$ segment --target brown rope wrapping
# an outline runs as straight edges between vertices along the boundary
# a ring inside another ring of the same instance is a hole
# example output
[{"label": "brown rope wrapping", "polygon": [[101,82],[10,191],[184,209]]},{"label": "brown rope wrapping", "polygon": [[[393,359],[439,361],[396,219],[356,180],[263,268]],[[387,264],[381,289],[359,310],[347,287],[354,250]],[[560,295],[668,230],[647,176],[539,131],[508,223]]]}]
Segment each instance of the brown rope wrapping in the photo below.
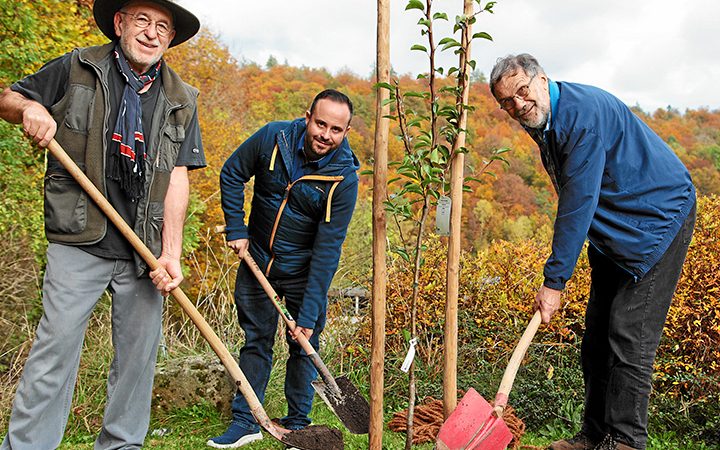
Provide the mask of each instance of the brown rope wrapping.
[{"label": "brown rope wrapping", "polygon": [[[432,397],[427,397],[422,404],[416,406],[414,411],[413,424],[413,435],[412,444],[418,444],[429,442],[434,442],[444,421],[443,402]],[[508,448],[515,449],[520,448],[520,442],[521,438],[525,432],[525,425],[523,421],[515,415],[512,407],[507,406],[504,411],[502,418],[513,436]],[[407,410],[395,412],[388,424],[389,429],[395,432],[407,432]]]}]

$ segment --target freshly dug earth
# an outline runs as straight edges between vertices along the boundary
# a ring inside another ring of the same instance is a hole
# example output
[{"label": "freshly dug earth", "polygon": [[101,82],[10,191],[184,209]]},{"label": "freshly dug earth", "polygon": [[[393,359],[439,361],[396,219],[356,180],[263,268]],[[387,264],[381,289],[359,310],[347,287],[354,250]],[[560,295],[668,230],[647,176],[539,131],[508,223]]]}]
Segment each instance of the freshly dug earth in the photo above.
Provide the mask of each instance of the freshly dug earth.
[{"label": "freshly dug earth", "polygon": [[316,426],[312,425],[303,429],[293,431],[283,436],[282,442],[300,448],[310,450],[344,450],[342,433],[338,430],[330,428],[326,426]]}]

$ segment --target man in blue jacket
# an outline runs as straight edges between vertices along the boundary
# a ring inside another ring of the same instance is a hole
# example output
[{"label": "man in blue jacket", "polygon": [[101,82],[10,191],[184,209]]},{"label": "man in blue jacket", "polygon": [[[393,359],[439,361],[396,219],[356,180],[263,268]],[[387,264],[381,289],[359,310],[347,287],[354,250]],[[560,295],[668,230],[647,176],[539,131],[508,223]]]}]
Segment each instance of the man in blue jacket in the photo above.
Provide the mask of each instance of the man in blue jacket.
[{"label": "man in blue jacket", "polygon": [[543,322],[548,323],[561,304],[561,293],[572,273],[585,240],[589,239],[588,256],[591,268],[591,283],[581,355],[585,384],[585,409],[582,431],[573,438],[552,443],[550,449],[645,449],[647,440],[647,414],[653,363],[670,303],[680,275],[695,223],[695,191],[689,173],[669,147],[623,103],[609,93],[591,86],[550,80],[535,58],[527,54],[500,58],[491,72],[490,87],[501,108],[522,125],[539,146],[542,161],[558,195],[558,208],[554,228],[551,254],[544,267],[544,282],[536,295],[535,306],[541,313]]},{"label": "man in blue jacket", "polygon": [[[267,124],[243,143],[227,160],[220,175],[223,208],[226,224],[227,244],[241,259],[248,250],[280,296],[285,298],[287,308],[297,323],[295,332],[287,337],[290,353],[286,368],[285,391],[289,413],[279,421],[287,429],[302,429],[311,423],[309,416],[314,393],[311,382],[317,374],[313,364],[294,340],[303,332],[315,349],[319,350],[319,336],[325,325],[328,289],[338,265],[341,249],[357,198],[359,163],[349,146],[346,138],[354,109],[349,98],[336,90],[325,90],[317,95],[304,118]],[[240,353],[240,366],[262,403],[270,374],[278,313],[249,269],[242,263],[237,272],[235,298],[239,322],[247,339]],[[207,445],[216,448],[235,448],[263,438],[243,396],[236,394],[232,404],[233,420],[225,434],[208,440]],[[245,185],[253,176],[254,182],[251,213],[247,226],[243,209]]]}]

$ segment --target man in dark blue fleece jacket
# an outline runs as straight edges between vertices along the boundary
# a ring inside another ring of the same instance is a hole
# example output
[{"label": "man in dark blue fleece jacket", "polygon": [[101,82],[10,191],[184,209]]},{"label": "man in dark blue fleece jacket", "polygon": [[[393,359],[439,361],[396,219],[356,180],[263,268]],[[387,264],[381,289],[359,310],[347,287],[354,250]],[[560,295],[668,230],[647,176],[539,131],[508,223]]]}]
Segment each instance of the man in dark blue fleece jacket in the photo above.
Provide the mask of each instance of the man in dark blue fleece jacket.
[{"label": "man in dark blue fleece jacket", "polygon": [[[328,290],[338,265],[341,249],[357,198],[359,164],[346,139],[353,111],[352,103],[346,95],[334,90],[325,90],[317,95],[305,117],[290,121],[269,123],[244,142],[227,160],[220,175],[223,208],[226,224],[227,244],[241,259],[248,250],[280,296],[285,298],[287,308],[297,323],[296,331],[288,337],[290,354],[286,367],[285,391],[289,413],[279,421],[287,429],[299,429],[308,425],[314,392],[311,383],[317,374],[313,364],[294,340],[303,332],[315,349],[319,350],[319,336],[325,324]],[[242,263],[238,269],[235,297],[239,322],[247,339],[240,353],[240,366],[262,402],[272,366],[272,349],[279,315],[247,267]],[[216,448],[236,448],[259,439],[261,434],[244,398],[237,393],[232,405],[234,419],[225,433],[206,442]],[[245,184],[253,177],[254,182],[251,213],[247,227],[243,208]]]},{"label": "man in dark blue fleece jacket", "polygon": [[501,108],[522,125],[539,146],[541,158],[558,195],[558,208],[554,228],[551,254],[544,267],[544,282],[536,295],[535,306],[541,313],[543,322],[548,323],[561,304],[561,293],[572,273],[586,237],[589,241],[588,254],[591,270],[591,283],[581,355],[585,384],[585,409],[582,431],[573,438],[552,443],[551,449],[645,449],[647,440],[647,413],[653,363],[670,303],[680,275],[695,223],[695,190],[687,170],[668,146],[622,102],[603,90],[590,86],[550,80],[535,58],[527,54],[500,58],[491,72],[490,87]]}]

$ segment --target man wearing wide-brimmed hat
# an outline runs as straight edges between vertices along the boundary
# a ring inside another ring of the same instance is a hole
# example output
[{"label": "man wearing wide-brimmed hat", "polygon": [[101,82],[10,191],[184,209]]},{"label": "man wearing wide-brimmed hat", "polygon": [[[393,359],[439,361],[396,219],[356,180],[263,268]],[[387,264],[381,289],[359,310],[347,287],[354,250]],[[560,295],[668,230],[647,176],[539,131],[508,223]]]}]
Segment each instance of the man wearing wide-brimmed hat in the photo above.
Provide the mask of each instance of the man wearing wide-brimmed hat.
[{"label": "man wearing wide-brimmed hat", "polygon": [[42,148],[55,138],[153,252],[161,265],[151,272],[118,230],[110,223],[56,159],[48,155],[45,183],[45,230],[49,242],[43,294],[43,314],[15,396],[7,433],[0,450],[39,450],[58,448],[68,419],[84,335],[92,311],[106,288],[112,296],[112,340],[115,352],[108,379],[108,391],[102,429],[95,443],[95,449],[141,448],[148,428],[155,361],[160,338],[163,296],[183,280],[180,264],[183,225],[189,193],[188,171],[206,165],[197,117],[197,90],[184,83],[161,59],[166,50],[191,38],[199,29],[199,21],[193,14],[169,0],[96,0],[93,9],[98,28],[113,41],[103,46],[77,49],[48,63],[37,72],[17,82],[0,94],[0,117],[12,123],[21,123],[28,136]]}]

